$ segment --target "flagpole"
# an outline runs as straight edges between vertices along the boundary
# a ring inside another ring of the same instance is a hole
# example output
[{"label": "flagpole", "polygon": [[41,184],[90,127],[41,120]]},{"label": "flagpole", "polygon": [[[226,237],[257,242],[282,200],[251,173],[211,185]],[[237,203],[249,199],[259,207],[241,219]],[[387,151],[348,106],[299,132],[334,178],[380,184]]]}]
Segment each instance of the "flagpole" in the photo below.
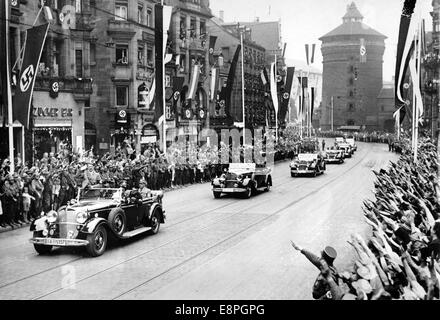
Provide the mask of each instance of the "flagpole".
[{"label": "flagpole", "polygon": [[6,81],[7,97],[8,123],[9,150],[10,168],[10,174],[15,172],[14,145],[13,124],[12,94],[11,91],[10,75],[9,49],[9,39],[10,35],[9,24],[9,1],[5,1],[5,15],[6,33],[5,37],[6,55]]},{"label": "flagpole", "polygon": [[[278,143],[278,110],[275,110],[276,128],[275,126],[276,132],[276,143]],[[275,53],[275,58],[274,73],[275,81],[276,82],[277,67],[277,56]],[[278,96],[276,96],[275,99],[278,99]],[[275,85],[277,84],[275,83]]]},{"label": "flagpole", "polygon": [[300,118],[299,116],[300,124],[300,139],[302,139],[302,131],[303,113],[303,108],[302,108],[304,103],[303,98],[303,83],[302,70],[300,70],[300,96],[299,111]]},{"label": "flagpole", "polygon": [[239,30],[240,32],[241,55],[241,69],[242,93],[242,103],[243,131],[243,148],[245,145],[245,127],[246,129],[245,122],[245,101],[244,92],[245,94],[244,85],[244,53],[243,36],[243,32]]},{"label": "flagpole", "polygon": [[[166,142],[166,111],[165,90],[165,61],[163,61],[162,66],[162,93],[163,113],[163,152],[165,156],[167,147]],[[163,52],[162,53],[164,59],[165,59],[166,49],[166,43],[164,48],[162,48]],[[162,11],[162,15],[163,13],[164,0],[161,0]],[[163,38],[167,35],[163,34]]]}]

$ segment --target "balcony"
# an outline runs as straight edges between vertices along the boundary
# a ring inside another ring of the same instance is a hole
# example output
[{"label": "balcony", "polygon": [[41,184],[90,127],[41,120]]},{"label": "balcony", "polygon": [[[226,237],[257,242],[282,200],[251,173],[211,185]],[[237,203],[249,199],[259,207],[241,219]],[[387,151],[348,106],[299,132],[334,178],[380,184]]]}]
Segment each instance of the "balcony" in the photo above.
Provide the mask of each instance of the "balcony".
[{"label": "balcony", "polygon": [[35,90],[40,91],[50,91],[51,80],[55,80],[58,81],[59,87],[59,92],[64,92],[82,95],[90,95],[93,93],[92,84],[92,79],[86,78],[76,78],[72,77],[66,78],[58,78],[52,77],[40,76],[36,78],[35,85]]},{"label": "balcony", "polygon": [[125,39],[130,40],[136,33],[136,28],[134,24],[125,20],[116,20],[112,18],[108,20],[108,28],[107,33],[108,31],[109,36],[120,39]]}]

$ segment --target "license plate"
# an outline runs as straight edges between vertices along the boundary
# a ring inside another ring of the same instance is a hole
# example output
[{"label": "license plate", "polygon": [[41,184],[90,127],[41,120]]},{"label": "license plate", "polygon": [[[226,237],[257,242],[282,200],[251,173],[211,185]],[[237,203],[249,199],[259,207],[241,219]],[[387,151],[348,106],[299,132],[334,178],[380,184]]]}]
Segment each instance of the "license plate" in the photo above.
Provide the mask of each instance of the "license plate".
[{"label": "license plate", "polygon": [[36,239],[31,239],[33,243],[46,245],[59,246],[79,246],[86,245],[87,241],[82,240],[70,239],[66,239],[46,238],[34,238]]}]

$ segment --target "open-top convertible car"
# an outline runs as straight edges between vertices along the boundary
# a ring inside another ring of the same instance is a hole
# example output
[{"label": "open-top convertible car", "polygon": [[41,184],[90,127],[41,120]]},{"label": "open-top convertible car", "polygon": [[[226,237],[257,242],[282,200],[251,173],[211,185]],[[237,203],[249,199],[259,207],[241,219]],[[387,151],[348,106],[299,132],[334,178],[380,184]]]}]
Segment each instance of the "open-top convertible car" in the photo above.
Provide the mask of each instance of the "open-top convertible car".
[{"label": "open-top convertible car", "polygon": [[102,255],[106,249],[109,234],[118,239],[128,239],[143,233],[149,232],[153,234],[158,233],[161,223],[165,222],[166,217],[162,205],[163,192],[153,191],[144,198],[138,190],[123,192],[123,189],[93,188],[91,189],[79,189],[77,198],[73,200],[66,206],[61,207],[58,211],[51,211],[37,219],[31,224],[30,229],[33,233],[33,237],[30,241],[38,253],[43,254],[49,253],[53,247],[85,247],[88,253],[94,257]]},{"label": "open-top convertible car", "polygon": [[316,177],[318,174],[323,174],[326,169],[326,165],[324,157],[321,153],[300,153],[290,164],[291,176],[294,177],[302,174],[306,174],[306,175],[310,174]]},{"label": "open-top convertible car", "polygon": [[338,150],[342,150],[344,154],[344,158],[351,158],[353,154],[353,150],[349,143],[340,143],[337,146],[337,148]]},{"label": "open-top convertible car", "polygon": [[341,164],[344,163],[345,159],[344,155],[344,151],[340,149],[339,150],[334,148],[332,149],[327,149],[325,153],[325,162],[328,163],[337,163]]},{"label": "open-top convertible car", "polygon": [[352,146],[353,151],[357,151],[357,145],[356,145],[354,137],[347,137],[346,140],[347,143],[350,144],[351,148]]},{"label": "open-top convertible car", "polygon": [[223,193],[228,194],[233,194],[237,193],[242,194],[245,198],[249,198],[259,190],[269,191],[272,185],[271,169],[264,166],[260,167],[260,166],[257,167],[255,163],[231,163],[227,171],[219,178],[215,178],[212,182],[214,198],[219,198]]}]

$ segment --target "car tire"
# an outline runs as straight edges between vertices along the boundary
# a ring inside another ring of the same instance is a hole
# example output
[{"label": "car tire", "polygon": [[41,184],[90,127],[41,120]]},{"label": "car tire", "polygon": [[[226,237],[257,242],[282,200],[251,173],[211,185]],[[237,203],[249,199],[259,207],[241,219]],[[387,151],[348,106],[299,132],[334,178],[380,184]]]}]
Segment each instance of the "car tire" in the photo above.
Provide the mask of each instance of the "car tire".
[{"label": "car tire", "polygon": [[272,185],[272,180],[270,179],[268,179],[267,184],[265,190],[267,192],[269,192]]},{"label": "car tire", "polygon": [[292,178],[296,176],[295,175],[294,173],[291,173],[291,176]]},{"label": "car tire", "polygon": [[151,227],[151,229],[149,233],[151,235],[156,235],[159,231],[160,229],[161,219],[158,208],[153,213],[151,219],[149,223],[149,227]]},{"label": "car tire", "polygon": [[[41,255],[45,255],[49,254],[52,250],[53,246],[48,245],[44,245],[34,244],[34,248],[40,256]],[[43,237],[42,233],[40,230],[39,232],[35,231],[34,230],[33,235],[34,238]]]},{"label": "car tire", "polygon": [[107,231],[105,227],[103,225],[99,225],[94,231],[93,233],[87,235],[87,241],[89,242],[86,247],[86,249],[89,255],[93,257],[97,257],[102,255],[105,251],[107,246],[108,239],[107,235]]},{"label": "car tire", "polygon": [[249,186],[246,190],[245,197],[247,199],[251,198],[251,197],[253,193],[253,189],[250,187]]},{"label": "car tire", "polygon": [[213,192],[213,195],[215,199],[219,199],[221,196],[221,192]]},{"label": "car tire", "polygon": [[111,229],[117,236],[121,237],[124,233],[125,232],[127,223],[126,222],[126,216],[124,211],[120,208],[116,208],[111,211],[108,217],[108,221]]}]

